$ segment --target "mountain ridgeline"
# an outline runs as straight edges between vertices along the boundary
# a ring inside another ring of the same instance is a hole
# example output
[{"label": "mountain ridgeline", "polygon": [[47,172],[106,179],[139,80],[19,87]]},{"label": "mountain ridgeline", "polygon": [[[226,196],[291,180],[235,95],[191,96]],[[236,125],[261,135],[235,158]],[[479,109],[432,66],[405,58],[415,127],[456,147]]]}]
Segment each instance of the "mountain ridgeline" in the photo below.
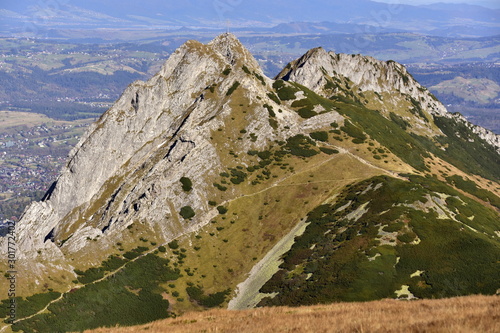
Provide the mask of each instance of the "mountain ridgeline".
[{"label": "mountain ridgeline", "polygon": [[[500,137],[468,122],[461,115],[448,113],[443,105],[398,63],[357,55],[336,54],[317,47],[286,66],[274,80],[265,76],[254,58],[232,34],[222,34],[206,45],[188,40],[165,63],[159,72],[146,82],[135,81],[100,119],[92,125],[69,155],[68,162],[44,199],[29,206],[16,228],[18,251],[16,268],[23,280],[17,289],[19,314],[12,329],[27,331],[74,331],[103,326],[141,324],[190,310],[222,306],[237,309],[271,305],[294,305],[393,298],[434,298],[473,294],[495,294],[499,288],[500,228]],[[9,271],[2,261],[1,271]]]}]

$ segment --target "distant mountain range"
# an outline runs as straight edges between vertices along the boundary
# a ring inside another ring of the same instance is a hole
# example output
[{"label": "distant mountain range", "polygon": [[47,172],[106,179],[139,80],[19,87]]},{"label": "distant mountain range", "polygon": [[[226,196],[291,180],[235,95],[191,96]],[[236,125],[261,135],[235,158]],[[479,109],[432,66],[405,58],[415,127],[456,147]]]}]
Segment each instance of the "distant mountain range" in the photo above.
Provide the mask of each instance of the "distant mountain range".
[{"label": "distant mountain range", "polygon": [[[42,36],[50,29],[87,29],[110,28],[145,29],[157,28],[162,29],[178,29],[184,27],[200,29],[225,29],[228,24],[234,29],[242,28],[253,29],[278,27],[273,30],[280,33],[313,32],[330,32],[338,30],[353,33],[369,33],[399,30],[446,36],[468,36],[475,37],[499,34],[500,28],[498,20],[500,11],[475,5],[459,4],[436,4],[424,6],[398,5],[381,3],[367,0],[356,0],[348,2],[319,0],[305,6],[301,1],[238,1],[218,0],[209,2],[200,0],[181,2],[151,0],[146,2],[109,0],[104,2],[92,0],[83,2],[75,0],[61,0],[45,7],[35,0],[20,2],[5,2],[0,5],[0,30],[3,34],[31,35]],[[295,24],[291,26],[278,26],[291,22],[330,22],[299,27]]]}]

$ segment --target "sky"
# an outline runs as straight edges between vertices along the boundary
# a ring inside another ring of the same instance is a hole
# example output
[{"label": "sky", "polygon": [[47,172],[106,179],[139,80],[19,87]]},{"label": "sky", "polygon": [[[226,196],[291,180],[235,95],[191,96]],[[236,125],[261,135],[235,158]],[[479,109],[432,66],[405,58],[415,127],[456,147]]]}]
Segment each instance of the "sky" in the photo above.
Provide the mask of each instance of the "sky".
[{"label": "sky", "polygon": [[474,1],[470,0],[417,0],[374,0],[374,1],[386,3],[393,3],[413,5],[423,5],[435,3],[464,3],[472,5],[480,5],[485,7],[494,8],[500,8],[500,0],[478,0]]},{"label": "sky", "polygon": [[[42,27],[46,29],[83,27],[87,28],[132,26],[137,27],[167,27],[175,29],[185,26],[197,28],[202,27],[218,27],[227,25],[226,21],[231,21],[232,27],[270,27],[289,22],[331,22],[362,25],[368,27],[399,29],[425,33],[438,29],[448,29],[456,26],[473,27],[476,34],[499,34],[492,29],[499,29],[498,13],[487,9],[447,6],[432,9],[392,5],[386,3],[420,5],[435,2],[478,4],[483,3],[500,6],[500,0],[376,0],[372,4],[365,0],[311,0],[305,6],[302,0],[165,0],[0,0],[0,30],[13,31],[21,29],[30,31]],[[457,31],[445,32],[438,33],[457,33]]]}]

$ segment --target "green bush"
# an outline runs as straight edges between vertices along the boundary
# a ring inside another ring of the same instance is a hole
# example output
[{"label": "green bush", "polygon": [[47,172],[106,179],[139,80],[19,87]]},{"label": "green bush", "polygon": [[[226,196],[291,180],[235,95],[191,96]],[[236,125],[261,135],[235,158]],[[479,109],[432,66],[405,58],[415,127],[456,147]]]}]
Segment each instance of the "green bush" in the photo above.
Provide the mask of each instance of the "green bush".
[{"label": "green bush", "polygon": [[295,96],[296,90],[290,87],[284,87],[278,91],[278,96],[282,101],[291,100],[295,99]]},{"label": "green bush", "polygon": [[345,120],[344,124],[345,125],[341,127],[341,130],[345,132],[347,134],[355,139],[357,139],[358,143],[364,142],[367,138],[366,134],[365,134],[361,128],[352,124],[349,120]]},{"label": "green bush", "polygon": [[328,141],[328,133],[325,131],[319,131],[317,132],[313,132],[309,134],[312,139],[321,141],[325,142]]},{"label": "green bush", "polygon": [[170,242],[169,241],[168,245],[170,249],[175,250],[179,248],[179,244],[178,244],[177,240],[174,240]]},{"label": "green bush", "polygon": [[295,136],[288,139],[285,147],[291,154],[296,156],[303,157],[310,157],[319,153],[311,147],[317,144],[309,138],[304,135],[300,134]]},{"label": "green bush", "polygon": [[266,84],[266,83],[263,76],[259,75],[259,74],[255,72],[253,73],[256,78],[260,81],[263,86],[267,85]]},{"label": "green bush", "polygon": [[278,90],[285,86],[285,84],[283,80],[277,80],[272,84],[274,85],[272,85],[275,90]]},{"label": "green bush", "polygon": [[180,209],[180,215],[185,219],[190,219],[195,216],[195,213],[191,206],[185,206]]},{"label": "green bush", "polygon": [[239,86],[241,84],[237,81],[235,81],[231,87],[229,89],[226,94],[226,96],[230,96]]},{"label": "green bush", "polygon": [[408,232],[408,233],[401,234],[397,236],[397,239],[401,242],[406,243],[410,243],[414,241],[416,237],[416,234],[412,232]]},{"label": "green bush", "polygon": [[390,116],[391,120],[404,130],[411,126],[410,125],[408,122],[401,117],[392,112],[390,112]]},{"label": "green bush", "polygon": [[212,184],[215,186],[213,187],[215,187],[221,191],[226,191],[227,189],[228,188],[224,186],[217,183]]},{"label": "green bush", "polygon": [[199,286],[187,286],[186,290],[191,300],[192,300],[205,307],[210,308],[216,307],[220,305],[224,302],[227,295],[229,295],[230,291],[229,289],[224,291],[219,292],[207,295],[205,295],[203,289]]},{"label": "green bush", "polygon": [[[105,273],[104,269],[100,268],[96,268],[92,267],[94,268],[90,268],[84,272],[78,277],[78,281],[83,284],[87,284],[103,278]],[[80,273],[80,272],[81,271],[77,272]]]},{"label": "green bush", "polygon": [[278,130],[279,125],[276,119],[272,118],[269,118],[268,120],[269,124],[271,127],[272,128],[276,130],[277,128]]},{"label": "green bush", "polygon": [[267,94],[268,97],[276,103],[276,104],[281,105],[281,102],[277,95],[271,92]]},{"label": "green bush", "polygon": [[131,260],[132,260],[138,257],[144,252],[148,250],[148,248],[139,246],[140,247],[138,247],[127,252],[123,255],[126,259]]},{"label": "green bush", "polygon": [[258,152],[257,155],[260,159],[264,160],[268,160],[269,159],[272,157],[272,152],[271,152],[267,150],[266,151]]},{"label": "green bush", "polygon": [[231,175],[230,181],[234,184],[239,184],[243,182],[246,179],[247,175],[246,173],[240,170],[236,169],[230,169]]},{"label": "green bush", "polygon": [[321,151],[326,154],[330,155],[334,154],[338,154],[339,152],[338,150],[334,149],[332,149],[324,147],[320,147],[320,151]]},{"label": "green bush", "polygon": [[192,182],[189,178],[185,177],[181,177],[180,180],[180,181],[182,185],[182,189],[186,192],[187,192],[191,191],[192,187]]},{"label": "green bush", "polygon": [[299,115],[300,116],[305,119],[311,118],[317,115],[317,113],[316,112],[309,109],[310,108],[305,107],[298,110],[297,112]]},{"label": "green bush", "polygon": [[219,212],[219,214],[226,214],[228,210],[226,207],[222,206],[218,206],[217,209]]},{"label": "green bush", "polygon": [[265,107],[268,111],[270,117],[275,117],[276,115],[273,109],[273,107],[267,104],[264,104],[264,109]]},{"label": "green bush", "polygon": [[279,99],[283,101],[296,99],[295,98],[295,94],[298,90],[298,89],[286,83],[282,80],[278,80],[273,83],[273,87],[277,92]]},{"label": "green bush", "polygon": [[363,139],[355,138],[351,140],[353,141],[352,142],[356,144],[361,144],[365,142]]}]

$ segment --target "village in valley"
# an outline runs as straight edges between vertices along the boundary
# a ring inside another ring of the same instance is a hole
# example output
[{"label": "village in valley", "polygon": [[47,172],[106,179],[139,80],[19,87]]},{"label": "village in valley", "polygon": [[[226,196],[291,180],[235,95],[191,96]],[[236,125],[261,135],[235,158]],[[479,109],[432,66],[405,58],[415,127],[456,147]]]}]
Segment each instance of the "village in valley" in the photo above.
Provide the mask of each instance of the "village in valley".
[{"label": "village in valley", "polygon": [[[17,221],[27,204],[32,201],[41,199],[50,186],[55,180],[71,149],[76,144],[91,120],[83,120],[71,122],[66,121],[55,121],[42,115],[10,111],[0,111],[0,202],[0,221],[11,220]],[[19,124],[22,120],[23,125]]]}]

